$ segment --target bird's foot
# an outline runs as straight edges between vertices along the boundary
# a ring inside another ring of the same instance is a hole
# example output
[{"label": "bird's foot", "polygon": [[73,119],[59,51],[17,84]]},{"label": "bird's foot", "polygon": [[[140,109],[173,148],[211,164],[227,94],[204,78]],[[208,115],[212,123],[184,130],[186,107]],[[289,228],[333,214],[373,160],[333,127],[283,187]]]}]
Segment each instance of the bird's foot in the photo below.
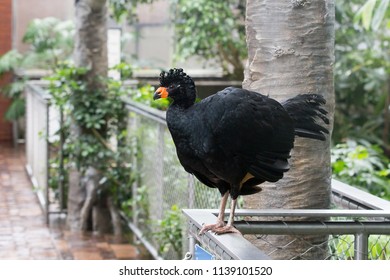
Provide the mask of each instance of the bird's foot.
[{"label": "bird's foot", "polygon": [[199,233],[199,235],[201,235],[208,231],[210,231],[214,232],[219,228],[221,228],[225,226],[225,223],[223,221],[219,221],[215,224],[211,224],[203,225]]},{"label": "bird's foot", "polygon": [[231,225],[225,225],[227,226],[220,227],[212,231],[217,235],[219,235],[227,233],[237,233],[241,235],[243,234],[233,226]]},{"label": "bird's foot", "polygon": [[202,229],[200,230],[199,235],[201,235],[208,231],[210,231],[216,234],[217,235],[228,233],[238,233],[242,236],[241,232],[231,225],[226,225],[222,222],[217,222],[219,223],[213,224],[203,225]]}]

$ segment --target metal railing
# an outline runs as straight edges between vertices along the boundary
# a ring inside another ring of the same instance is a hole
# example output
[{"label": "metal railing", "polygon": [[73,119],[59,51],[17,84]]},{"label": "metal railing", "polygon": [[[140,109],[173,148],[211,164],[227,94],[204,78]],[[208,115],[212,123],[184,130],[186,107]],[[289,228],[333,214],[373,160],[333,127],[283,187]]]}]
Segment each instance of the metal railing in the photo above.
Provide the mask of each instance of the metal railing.
[{"label": "metal railing", "polygon": [[[269,235],[287,235],[295,236],[296,240],[304,238],[305,235],[330,235],[327,244],[316,244],[316,248],[324,247],[325,255],[325,259],[344,259],[353,258],[357,260],[365,259],[369,258],[374,259],[379,258],[371,252],[374,245],[370,243],[369,237],[379,235],[386,236],[387,240],[381,253],[385,259],[390,259],[390,211],[380,210],[313,210],[287,209],[248,210],[238,209],[235,217],[280,217],[280,221],[250,221],[244,220],[236,221],[235,225],[244,236],[253,235],[259,238],[265,238]],[[204,210],[186,209],[183,211],[189,220],[190,226],[190,235],[204,246],[208,250],[214,254],[216,259],[260,259],[264,256],[271,258],[273,253],[277,250],[283,250],[287,246],[280,244],[271,244],[271,250],[266,253],[258,249],[248,245],[246,249],[240,251],[240,254],[232,254],[230,250],[236,247],[236,244],[245,240],[243,236],[235,235],[234,241],[221,240],[220,237],[208,232],[201,236],[198,233],[204,221],[208,223],[215,222],[217,214],[216,210],[209,209]],[[338,251],[334,243],[341,242],[347,242],[340,236],[347,236],[351,234],[354,238],[353,244],[348,244],[349,253]],[[287,217],[305,217],[313,219],[313,221],[282,221]],[[300,259],[304,258],[304,254],[298,254],[291,259]],[[259,256],[254,256],[254,251],[258,251]],[[325,217],[326,221],[316,219]],[[191,247],[189,252],[193,253],[193,247]],[[290,240],[288,245],[292,245]]]},{"label": "metal railing", "polygon": [[[55,213],[65,213],[63,198],[60,194],[60,203],[55,197],[56,195],[49,186],[51,178],[50,170],[51,144],[60,139],[57,133],[61,125],[62,120],[60,110],[51,104],[51,96],[46,92],[47,82],[40,80],[28,82],[25,89],[26,105],[26,169],[37,195],[45,216],[46,223],[49,223],[49,215]],[[59,186],[60,190],[59,193],[63,193],[62,186]]]}]

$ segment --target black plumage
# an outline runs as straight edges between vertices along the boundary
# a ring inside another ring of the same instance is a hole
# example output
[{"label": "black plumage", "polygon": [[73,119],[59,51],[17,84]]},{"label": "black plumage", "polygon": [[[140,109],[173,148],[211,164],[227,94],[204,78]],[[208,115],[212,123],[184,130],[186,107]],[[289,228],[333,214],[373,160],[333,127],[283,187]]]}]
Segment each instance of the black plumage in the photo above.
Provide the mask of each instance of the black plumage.
[{"label": "black plumage", "polygon": [[[195,104],[196,92],[194,81],[180,69],[172,69],[167,72],[162,72],[160,76],[160,86],[154,95],[154,99],[169,97],[173,100],[167,112],[167,124],[173,138],[176,147],[178,158],[186,171],[195,175],[201,182],[210,187],[219,189],[222,198],[217,225],[205,225],[202,231],[211,230],[217,233],[234,232],[233,223],[233,218],[236,200],[239,195],[249,195],[262,191],[258,185],[266,181],[275,182],[282,178],[284,173],[289,170],[288,160],[294,143],[295,135],[318,140],[324,140],[328,130],[316,122],[317,118],[328,125],[327,112],[322,107],[326,102],[320,95],[312,94],[299,95],[282,103],[261,94],[238,88],[229,87]],[[227,225],[224,224],[224,211],[228,195],[232,197],[231,214]]]}]

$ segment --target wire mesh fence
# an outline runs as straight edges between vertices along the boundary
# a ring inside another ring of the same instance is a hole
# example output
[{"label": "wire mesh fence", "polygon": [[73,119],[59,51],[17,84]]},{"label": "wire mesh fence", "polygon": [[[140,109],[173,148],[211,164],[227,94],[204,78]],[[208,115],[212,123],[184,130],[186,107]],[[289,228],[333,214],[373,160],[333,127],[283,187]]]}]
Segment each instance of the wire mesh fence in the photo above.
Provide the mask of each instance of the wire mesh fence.
[{"label": "wire mesh fence", "polygon": [[[360,217],[357,221],[350,218],[332,218],[326,222],[313,222],[309,223],[299,222],[295,224],[292,222],[285,222],[284,226],[280,225],[275,226],[280,234],[289,234],[286,238],[280,239],[276,239],[274,234],[257,234],[252,232],[248,239],[258,246],[265,254],[272,258],[279,259],[283,256],[283,259],[301,260],[312,259],[337,260],[367,259],[374,260],[390,260],[390,224],[385,219],[369,219],[365,217]],[[293,229],[299,225],[301,232],[295,234]],[[317,227],[319,227],[318,231],[315,236],[311,232]],[[366,231],[372,227],[373,234],[368,234]],[[374,234],[377,229],[380,234]],[[383,229],[375,228],[378,227]]]},{"label": "wire mesh fence", "polygon": [[[180,250],[174,250],[172,246],[161,246],[161,244],[169,241],[159,240],[160,235],[157,233],[162,232],[161,221],[166,219],[167,212],[174,207],[178,209],[189,208],[218,208],[220,197],[218,191],[212,190],[201,184],[184,171],[177,158],[174,144],[165,122],[164,113],[155,111],[146,107],[142,112],[139,106],[129,101],[128,108],[130,113],[129,120],[129,141],[136,145],[134,159],[138,179],[133,189],[133,195],[136,199],[133,208],[132,222],[143,234],[143,238],[155,248],[158,254],[167,259],[173,259],[182,258],[187,247],[187,238],[182,238]],[[182,231],[182,225],[185,221],[181,220],[177,228],[170,231],[179,231],[181,236],[185,236]],[[180,210],[177,219],[181,216]]]}]

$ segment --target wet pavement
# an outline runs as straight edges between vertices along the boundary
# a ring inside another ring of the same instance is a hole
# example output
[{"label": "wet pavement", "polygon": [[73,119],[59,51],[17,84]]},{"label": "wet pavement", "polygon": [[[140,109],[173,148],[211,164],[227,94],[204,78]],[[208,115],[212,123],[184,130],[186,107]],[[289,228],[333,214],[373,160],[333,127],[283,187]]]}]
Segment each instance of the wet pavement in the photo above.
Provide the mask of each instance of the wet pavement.
[{"label": "wet pavement", "polygon": [[46,224],[42,210],[25,170],[24,148],[20,145],[17,150],[9,143],[0,143],[0,259],[21,259],[25,260],[32,259],[72,259],[81,260],[120,259],[124,260],[141,259],[147,259],[148,257],[143,248],[130,243],[131,236],[118,237],[107,235],[98,235],[90,233],[71,232],[65,229],[63,216],[51,217],[50,228]]}]

